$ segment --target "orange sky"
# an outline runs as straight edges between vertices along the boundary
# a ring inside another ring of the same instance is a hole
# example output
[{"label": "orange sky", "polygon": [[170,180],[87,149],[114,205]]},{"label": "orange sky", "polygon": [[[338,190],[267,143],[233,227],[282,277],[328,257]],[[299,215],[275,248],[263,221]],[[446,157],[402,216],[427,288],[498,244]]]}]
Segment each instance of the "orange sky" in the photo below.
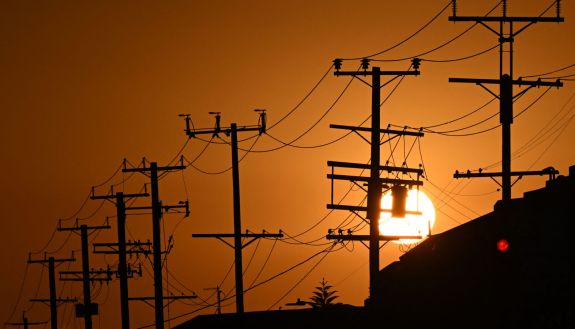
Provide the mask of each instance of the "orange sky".
[{"label": "orange sky", "polygon": [[[47,297],[47,273],[38,265],[29,265],[19,303],[19,288],[25,273],[28,252],[60,251],[54,255],[61,258],[80,248],[79,237],[60,232],[46,245],[60,218],[73,217],[93,186],[104,182],[117,168],[124,157],[136,164],[142,157],[165,164],[178,152],[186,140],[180,113],[190,113],[197,128],[214,126],[209,111],[221,111],[223,126],[257,124],[254,108],[266,108],[271,125],[291,110],[324,74],[335,57],[362,57],[387,48],[405,39],[436,15],[449,1],[257,1],[101,1],[97,3],[8,1],[0,3],[0,99],[2,111],[1,248],[2,271],[0,321],[17,321],[22,310],[30,308],[41,279],[38,297]],[[327,213],[325,205],[330,201],[330,183],[326,178],[328,160],[363,162],[369,161],[369,145],[353,134],[333,145],[312,149],[284,148],[273,152],[250,153],[240,165],[243,227],[255,231],[281,229],[293,236],[311,227]],[[209,176],[189,167],[184,173],[171,174],[161,181],[160,196],[169,205],[189,198],[192,210],[191,217],[182,221],[179,214],[164,217],[166,240],[172,232],[175,244],[168,260],[169,271],[184,287],[170,276],[173,293],[194,291],[206,299],[212,293],[203,289],[219,284],[234,259],[232,250],[216,240],[191,239],[191,234],[232,232],[232,197],[231,172]],[[435,231],[442,232],[490,210],[500,196],[491,180],[453,181],[453,170],[484,167],[500,160],[500,133],[498,129],[473,137],[446,137],[427,133],[420,143],[429,181],[423,186],[439,208]],[[422,62],[420,77],[407,77],[382,109],[382,124],[428,126],[460,117],[490,100],[490,95],[477,86],[447,83],[448,77],[498,78],[498,55],[494,51],[472,59],[449,63]],[[278,301],[318,261],[319,257],[284,276],[246,294],[246,311],[263,310],[310,296],[314,286],[324,277],[338,289],[341,302],[361,305],[367,296],[367,249],[360,245],[329,254],[286,298]],[[565,23],[535,24],[516,38],[515,76],[544,73],[573,64],[574,2],[562,1]],[[370,89],[355,80],[336,106],[312,131],[294,143],[303,147],[322,144],[341,136],[342,132],[328,128],[330,123],[357,125],[370,114]],[[572,81],[562,89],[553,89],[513,123],[512,147],[515,151],[555,119],[574,110]],[[273,252],[257,281],[264,280],[325,248],[264,240],[245,249],[244,264],[255,254],[244,278],[246,287],[254,280],[273,247]],[[348,79],[329,74],[312,96],[295,113],[268,132],[277,139],[289,142],[314,124],[347,84]],[[552,165],[564,174],[575,161],[573,125],[551,136],[512,162],[513,170],[541,169]],[[413,39],[376,59],[406,58],[436,47],[468,28],[472,23],[448,23],[449,10]],[[497,44],[496,35],[479,26],[447,46],[422,58],[439,60],[465,57]],[[102,313],[95,321],[105,327],[119,326],[118,281],[94,290]],[[229,146],[211,144],[195,165],[204,171],[222,171],[231,165]],[[348,213],[337,211],[299,239],[306,241],[316,240],[345,219]],[[510,1],[510,14],[536,16],[552,1]],[[142,215],[128,217],[129,232],[137,239],[151,239],[151,218]],[[141,303],[131,303],[132,326],[137,327],[153,323],[153,309]],[[497,2],[460,0],[460,15],[483,15]],[[498,111],[496,102],[473,116],[436,130],[456,129],[475,123]],[[131,282],[131,296],[152,295],[151,275]],[[544,186],[545,177],[523,179],[514,186],[513,195]],[[392,244],[381,250],[382,267],[395,260],[405,251]],[[198,306],[174,302],[166,312],[166,319],[192,311]],[[534,89],[515,103],[516,114],[535,100],[545,89]],[[84,223],[95,225],[116,212],[108,203]],[[28,312],[31,320],[48,320],[49,309],[38,303]],[[206,144],[192,139],[182,154],[192,160]],[[64,296],[81,296],[81,284],[57,284]],[[64,328],[74,328],[70,304],[59,309]],[[280,145],[265,134],[256,143],[253,150],[266,150]],[[146,180],[136,174],[123,187],[126,192],[136,192]],[[94,268],[116,263],[116,257],[91,255]],[[384,69],[406,70],[410,62],[377,63]],[[90,200],[77,216],[90,216],[101,203]],[[95,242],[113,241],[114,230],[95,236]],[[407,161],[412,168],[421,163],[417,148]],[[498,122],[496,117],[469,132],[491,127]],[[231,276],[222,284],[225,292],[231,291],[234,282]],[[348,185],[336,185],[336,197],[341,196]],[[353,191],[349,202],[361,199],[362,191]],[[353,71],[358,63],[346,62],[344,67]],[[575,74],[573,67],[557,74]],[[388,158],[388,149],[383,148],[382,159]],[[446,198],[437,188],[453,194]],[[116,183],[122,179],[121,173],[111,180]],[[108,184],[97,190],[106,194]],[[240,146],[249,149],[251,140]],[[191,316],[172,321],[173,325]],[[233,305],[223,308],[233,312]]]}]

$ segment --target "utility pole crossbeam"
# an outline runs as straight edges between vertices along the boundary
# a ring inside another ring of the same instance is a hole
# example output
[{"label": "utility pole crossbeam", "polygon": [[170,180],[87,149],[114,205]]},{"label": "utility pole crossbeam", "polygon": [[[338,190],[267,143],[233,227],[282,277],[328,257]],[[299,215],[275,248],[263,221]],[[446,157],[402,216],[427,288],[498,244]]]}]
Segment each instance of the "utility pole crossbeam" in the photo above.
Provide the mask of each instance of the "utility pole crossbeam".
[{"label": "utility pole crossbeam", "polygon": [[[539,171],[515,171],[509,172],[510,176],[516,176],[520,177],[527,176],[536,176],[549,175],[549,180],[554,180],[559,171],[554,169],[553,167],[549,167]],[[462,172],[456,171],[453,177],[456,178],[468,178],[489,177],[489,178],[496,177],[500,177],[504,174],[500,172],[491,173],[485,172]]]},{"label": "utility pole crossbeam", "polygon": [[161,229],[162,209],[185,209],[185,217],[189,216],[189,205],[188,201],[180,202],[180,204],[172,206],[163,206],[159,197],[159,172],[163,172],[183,170],[187,167],[183,163],[183,157],[180,165],[159,167],[156,162],[151,162],[149,167],[146,167],[145,161],[143,161],[143,166],[136,168],[128,168],[124,165],[123,172],[130,172],[149,173],[150,178],[151,196],[151,206],[141,207],[126,207],[126,210],[136,210],[152,209],[153,247],[154,292],[155,324],[155,329],[164,329],[164,313],[162,268]]},{"label": "utility pole crossbeam", "polygon": [[47,324],[47,321],[39,322],[30,322],[26,316],[24,311],[22,317],[22,322],[6,322],[5,325],[8,326],[15,326],[20,327],[21,325],[24,329],[28,329],[29,327],[30,326],[43,325]]},{"label": "utility pole crossbeam", "polygon": [[[284,236],[281,232],[276,234],[270,233],[266,233],[265,231],[261,233],[249,233],[249,232],[237,234],[236,232],[232,233],[204,234],[192,234],[192,238],[215,238],[221,241],[228,246],[234,249],[236,274],[235,278],[236,282],[236,313],[242,315],[244,311],[243,298],[243,267],[241,261],[242,250],[255,241],[260,238],[281,238]],[[232,244],[223,239],[227,238],[234,238],[234,243]],[[251,239],[242,244],[242,238]],[[239,260],[240,266],[237,266]],[[237,288],[239,285],[240,289]]]},{"label": "utility pole crossbeam", "polygon": [[[221,127],[221,117],[220,112],[209,112],[215,116],[215,127],[212,129],[191,129],[191,119],[189,115],[185,114],[180,116],[185,117],[186,126],[185,133],[190,138],[203,134],[210,134],[217,137],[219,133],[223,133],[231,137],[232,176],[233,190],[234,234],[217,234],[200,236],[192,235],[196,237],[215,237],[222,241],[234,249],[235,268],[236,304],[236,314],[243,315],[244,311],[243,288],[243,278],[242,249],[256,239],[262,237],[279,237],[279,235],[263,233],[256,236],[258,234],[242,234],[241,219],[240,187],[239,182],[239,168],[238,145],[238,140],[237,136],[238,132],[256,132],[260,135],[266,133],[266,111],[261,109],[257,109],[259,120],[258,125],[246,126],[238,127],[237,123],[231,123],[230,127]],[[250,237],[253,239],[245,245],[242,244],[242,237]],[[233,237],[234,240],[233,245],[222,239],[225,237]]]},{"label": "utility pole crossbeam", "polygon": [[30,299],[30,301],[35,302],[49,303],[50,311],[50,321],[52,329],[57,329],[58,325],[57,310],[58,303],[77,302],[77,298],[57,298],[55,273],[56,263],[60,264],[67,262],[74,262],[77,260],[72,256],[71,258],[61,259],[57,259],[53,257],[46,258],[46,254],[43,259],[33,260],[29,254],[28,264],[41,264],[43,265],[48,264],[49,276],[49,299]]},{"label": "utility pole crossbeam", "polygon": [[[91,302],[91,291],[90,284],[92,280],[89,262],[88,235],[88,230],[110,229],[110,225],[94,226],[88,226],[84,224],[79,226],[66,228],[59,225],[58,231],[80,231],[81,240],[82,262],[82,271],[72,275],[82,274],[78,281],[83,281],[83,304],[76,304],[77,316],[84,316],[85,329],[92,329],[92,315],[97,313],[97,304]],[[70,271],[60,272],[60,280],[66,280],[62,278],[62,273],[72,272]]]},{"label": "utility pole crossbeam", "polygon": [[[112,268],[108,267],[109,268],[92,269],[88,271],[89,277],[89,282],[101,282],[99,283],[105,282],[107,283],[113,280],[111,279],[116,275],[117,271],[112,270]],[[84,281],[83,271],[59,271],[60,276],[59,279],[61,281]]]},{"label": "utility pole crossbeam", "polygon": [[[168,301],[164,307],[166,307],[172,303],[177,300],[186,299],[194,299],[198,298],[198,296],[194,294],[195,295],[167,295],[162,298],[164,301]],[[131,301],[142,301],[148,305],[155,308],[155,305],[148,302],[156,299],[155,296],[150,296],[148,297],[129,297],[128,299]]]},{"label": "utility pole crossbeam", "polygon": [[[129,320],[128,285],[128,277],[133,276],[134,272],[128,269],[127,259],[126,226],[126,200],[131,198],[148,197],[149,193],[126,194],[122,192],[118,192],[114,194],[100,196],[94,195],[94,188],[90,198],[93,200],[106,200],[111,201],[115,200],[115,204],[117,212],[117,237],[118,241],[117,245],[118,263],[118,275],[120,282],[120,295],[121,317],[121,329],[130,329]],[[96,244],[92,247],[96,248]],[[140,270],[140,277],[141,275],[141,268]],[[109,243],[107,246],[111,246]]]},{"label": "utility pole crossbeam", "polygon": [[[346,241],[370,241],[371,237],[370,235],[358,235],[346,234],[348,235],[340,234],[328,234],[325,238],[329,240]],[[379,241],[387,241],[410,240],[419,240],[424,237],[420,235],[408,236],[399,236],[379,235],[378,238]]]},{"label": "utility pole crossbeam", "polygon": [[[511,16],[507,15],[507,0],[502,0],[503,15],[499,16],[480,17],[476,16],[457,16],[457,1],[453,0],[453,15],[449,17],[449,21],[458,22],[475,22],[485,27],[498,36],[500,54],[499,59],[499,79],[450,78],[448,82],[463,83],[472,83],[480,86],[499,99],[500,103],[500,121],[502,129],[502,171],[498,173],[484,173],[480,176],[454,174],[454,178],[487,177],[501,177],[501,183],[497,182],[502,187],[502,201],[509,201],[512,197],[512,187],[511,176],[518,176],[537,175],[537,171],[530,174],[512,175],[511,167],[511,125],[513,121],[513,101],[531,88],[545,86],[558,88],[564,86],[560,80],[554,82],[537,80],[533,81],[513,78],[513,45],[516,36],[533,24],[541,22],[553,22],[557,23],[564,22],[564,18],[560,15],[560,0],[555,0],[556,10],[556,16],[550,17],[541,17]],[[513,96],[513,86],[528,86],[528,89]],[[500,85],[498,94],[484,86],[488,84]],[[504,69],[504,53],[508,53],[507,70]],[[500,23],[498,31],[489,25],[490,22]],[[514,23],[524,23],[520,29],[514,31]],[[508,50],[504,49],[508,43]]]},{"label": "utility pole crossbeam", "polygon": [[[260,238],[282,238],[284,235],[281,233],[276,234],[270,233],[249,233],[239,234],[241,239],[246,238],[251,239],[246,242],[240,245],[241,249],[242,249],[253,243],[255,241]],[[233,233],[221,233],[219,234],[192,234],[192,237],[197,238],[215,238],[221,241],[230,247],[235,249],[236,246],[231,244],[224,240],[224,238],[235,238],[237,234]]]},{"label": "utility pole crossbeam", "polygon": [[[332,185],[330,209],[336,209],[349,210],[353,212],[366,211],[366,220],[369,224],[369,235],[367,241],[369,241],[369,272],[370,276],[369,297],[370,305],[374,303],[370,302],[376,300],[378,292],[379,253],[381,237],[379,233],[379,221],[381,209],[382,188],[387,187],[387,184],[396,185],[418,186],[423,185],[419,178],[423,173],[422,169],[402,168],[380,165],[380,146],[382,142],[381,138],[382,134],[396,135],[385,142],[400,136],[409,136],[422,137],[423,133],[419,131],[409,131],[382,129],[380,119],[381,96],[380,89],[387,84],[381,84],[381,76],[419,76],[420,59],[415,58],[411,61],[413,70],[401,71],[383,71],[378,67],[373,67],[369,71],[369,59],[361,59],[361,69],[356,71],[341,71],[342,59],[334,59],[335,76],[350,76],[360,80],[371,87],[372,92],[371,121],[371,127],[358,127],[332,124],[329,128],[349,130],[353,131],[371,145],[370,164],[364,164],[330,161],[327,166],[332,167],[332,173],[327,175]],[[367,182],[367,207],[334,204],[334,180],[345,180],[350,181],[359,186],[356,182]],[[368,177],[334,174],[334,167],[358,169],[368,169],[370,172]],[[417,180],[409,180],[386,178],[380,177],[382,171],[410,174],[417,174]],[[359,132],[370,132],[370,139],[363,137]],[[371,83],[364,81],[361,77],[371,76]]]},{"label": "utility pole crossbeam", "polygon": [[[146,255],[152,255],[152,243],[149,241],[145,242],[137,241],[131,241],[129,240],[125,243],[126,249],[125,253],[128,255],[136,254],[137,255],[141,254]],[[98,254],[119,254],[119,243],[93,243],[93,253]]]}]

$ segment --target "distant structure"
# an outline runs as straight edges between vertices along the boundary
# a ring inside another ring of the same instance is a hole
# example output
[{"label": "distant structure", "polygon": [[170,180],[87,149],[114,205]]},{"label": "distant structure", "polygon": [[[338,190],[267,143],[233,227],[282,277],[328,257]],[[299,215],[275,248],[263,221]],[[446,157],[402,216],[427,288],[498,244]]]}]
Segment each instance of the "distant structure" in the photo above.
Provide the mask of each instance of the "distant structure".
[{"label": "distant structure", "polygon": [[[559,176],[547,182],[544,188],[525,193],[523,198],[513,199],[509,202],[495,204],[494,211],[443,233],[432,236],[379,272],[379,298],[374,309],[342,305],[336,309],[322,310],[309,309],[246,313],[245,328],[346,328],[373,325],[403,328],[574,328],[575,296],[575,283],[572,236],[575,231],[575,216],[573,206],[575,195],[575,165],[569,168],[569,176]],[[174,328],[236,328],[233,314],[201,315]]]}]

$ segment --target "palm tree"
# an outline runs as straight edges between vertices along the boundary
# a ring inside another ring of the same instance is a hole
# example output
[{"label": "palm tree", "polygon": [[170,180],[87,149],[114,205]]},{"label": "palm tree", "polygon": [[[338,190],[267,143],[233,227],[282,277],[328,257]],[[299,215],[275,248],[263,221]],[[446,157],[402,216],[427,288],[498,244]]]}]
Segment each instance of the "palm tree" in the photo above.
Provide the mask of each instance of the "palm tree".
[{"label": "palm tree", "polygon": [[313,292],[313,296],[309,299],[312,301],[306,303],[315,309],[328,307],[334,305],[333,301],[340,297],[334,294],[338,291],[330,290],[334,287],[327,283],[323,277],[320,285],[316,287],[316,291]]}]

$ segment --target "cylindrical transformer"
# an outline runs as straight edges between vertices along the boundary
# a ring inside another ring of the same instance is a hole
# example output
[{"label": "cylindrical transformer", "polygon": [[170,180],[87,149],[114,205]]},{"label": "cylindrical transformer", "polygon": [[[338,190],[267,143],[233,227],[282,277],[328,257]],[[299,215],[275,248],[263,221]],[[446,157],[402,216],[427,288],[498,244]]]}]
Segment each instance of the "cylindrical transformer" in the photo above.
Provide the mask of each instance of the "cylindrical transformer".
[{"label": "cylindrical transformer", "polygon": [[399,185],[396,185],[391,188],[392,196],[392,207],[391,211],[392,217],[397,218],[404,218],[406,213],[406,202],[408,191],[407,187]]}]

